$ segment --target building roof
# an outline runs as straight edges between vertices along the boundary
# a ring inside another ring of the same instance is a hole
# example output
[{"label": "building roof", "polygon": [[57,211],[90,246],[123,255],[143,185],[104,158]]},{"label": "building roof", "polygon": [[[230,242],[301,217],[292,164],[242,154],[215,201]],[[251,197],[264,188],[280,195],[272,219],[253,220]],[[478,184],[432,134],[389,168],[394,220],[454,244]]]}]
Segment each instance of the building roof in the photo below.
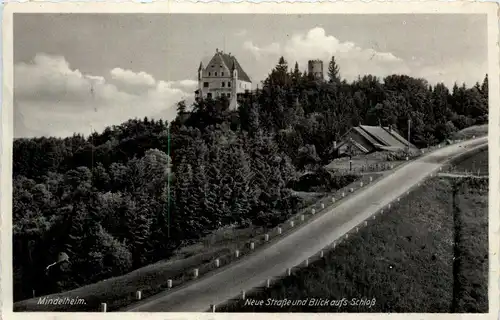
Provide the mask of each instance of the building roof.
[{"label": "building roof", "polygon": [[247,82],[252,82],[248,75],[247,74],[243,69],[235,57],[229,54],[225,53],[221,51],[217,51],[206,68],[210,65],[211,65],[214,60],[218,60],[216,56],[220,57],[223,62],[229,71],[234,69],[232,68],[236,68],[238,75],[238,79]]},{"label": "building roof", "polygon": [[[382,150],[392,150],[405,149],[408,145],[408,141],[401,136],[397,131],[389,127],[371,126],[359,125],[361,126],[354,127],[350,130],[341,138],[341,143],[337,146],[339,147],[347,143],[347,137],[351,131],[354,131],[360,135],[368,141],[371,145],[377,149]],[[410,143],[410,149],[417,149],[414,145]]]}]

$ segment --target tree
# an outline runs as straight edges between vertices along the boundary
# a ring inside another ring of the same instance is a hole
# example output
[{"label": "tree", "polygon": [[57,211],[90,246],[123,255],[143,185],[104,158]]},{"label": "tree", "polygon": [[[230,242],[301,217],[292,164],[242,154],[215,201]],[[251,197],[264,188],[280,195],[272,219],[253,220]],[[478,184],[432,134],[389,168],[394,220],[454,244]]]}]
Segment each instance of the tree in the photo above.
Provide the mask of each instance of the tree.
[{"label": "tree", "polygon": [[332,56],[330,62],[329,61],[328,72],[329,82],[331,83],[340,84],[341,80],[340,73],[340,69],[336,61],[334,56]]}]

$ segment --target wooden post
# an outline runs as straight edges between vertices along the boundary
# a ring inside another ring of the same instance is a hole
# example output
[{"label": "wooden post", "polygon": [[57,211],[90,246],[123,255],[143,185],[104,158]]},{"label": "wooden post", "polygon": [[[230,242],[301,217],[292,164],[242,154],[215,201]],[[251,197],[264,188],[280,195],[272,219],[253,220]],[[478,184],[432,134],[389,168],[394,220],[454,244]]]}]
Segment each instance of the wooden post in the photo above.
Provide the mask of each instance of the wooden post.
[{"label": "wooden post", "polygon": [[216,305],[215,304],[211,304],[210,307],[211,312],[215,312],[216,310]]},{"label": "wooden post", "polygon": [[235,257],[238,258],[239,258],[239,250],[235,250]]},{"label": "wooden post", "polygon": [[197,268],[196,267],[193,271],[193,277],[196,278],[199,276],[199,269]]},{"label": "wooden post", "polygon": [[305,259],[307,260],[304,260],[304,266],[307,267],[308,267],[309,263],[309,259]]},{"label": "wooden post", "polygon": [[320,252],[320,258],[323,258],[324,256],[324,252],[322,249]]},{"label": "wooden post", "polygon": [[265,234],[264,238],[265,242],[269,241],[269,234]]},{"label": "wooden post", "polygon": [[245,298],[246,293],[245,290],[242,290],[241,293],[241,299],[244,300]]},{"label": "wooden post", "polygon": [[250,250],[254,250],[255,248],[255,243],[254,242],[250,242]]},{"label": "wooden post", "polygon": [[294,227],[294,221],[290,221],[290,227]]},{"label": "wooden post", "polygon": [[172,281],[173,280],[169,279],[167,281],[167,288],[170,289],[172,288]]},{"label": "wooden post", "polygon": [[291,268],[287,268],[287,276],[291,276]]},{"label": "wooden post", "polygon": [[136,291],[136,297],[135,295],[136,299],[137,300],[141,300],[142,296],[142,292],[140,291]]},{"label": "wooden post", "polygon": [[215,259],[215,267],[218,268],[220,267],[220,261],[217,257],[217,259]]},{"label": "wooden post", "polygon": [[282,234],[282,229],[283,228],[279,227],[277,228],[278,234]]},{"label": "wooden post", "polygon": [[270,288],[270,285],[271,281],[272,280],[268,279],[266,281],[266,288]]}]

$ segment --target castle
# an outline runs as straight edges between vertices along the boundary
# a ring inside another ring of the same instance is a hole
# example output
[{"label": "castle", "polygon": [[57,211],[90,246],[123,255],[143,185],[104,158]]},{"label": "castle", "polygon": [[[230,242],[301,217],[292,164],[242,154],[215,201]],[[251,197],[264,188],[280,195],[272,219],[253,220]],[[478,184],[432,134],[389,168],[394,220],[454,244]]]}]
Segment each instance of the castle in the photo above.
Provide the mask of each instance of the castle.
[{"label": "castle", "polygon": [[[241,94],[251,91],[252,87],[252,82],[235,57],[230,54],[220,51],[216,48],[216,52],[206,67],[201,62],[198,69],[198,88],[195,92],[195,97],[197,100],[211,98],[215,99],[221,97],[225,97],[230,101],[229,110],[236,110],[239,98]],[[308,60],[308,72],[309,76],[316,80],[324,81],[323,61],[319,60]]]},{"label": "castle", "polygon": [[195,92],[196,99],[225,97],[230,101],[229,110],[237,110],[237,105],[238,97],[243,93],[250,91],[252,87],[252,82],[235,57],[230,54],[225,53],[216,49],[216,52],[206,67],[201,62],[198,70],[198,88]]}]

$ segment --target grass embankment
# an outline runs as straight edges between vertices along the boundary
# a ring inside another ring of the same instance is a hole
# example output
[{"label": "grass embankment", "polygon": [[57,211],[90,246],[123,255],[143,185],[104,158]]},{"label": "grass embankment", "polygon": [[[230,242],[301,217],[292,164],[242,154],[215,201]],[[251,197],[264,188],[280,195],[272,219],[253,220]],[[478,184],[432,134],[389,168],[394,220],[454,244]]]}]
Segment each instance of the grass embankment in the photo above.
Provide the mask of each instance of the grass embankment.
[{"label": "grass embankment", "polygon": [[448,171],[461,174],[471,173],[475,175],[488,175],[489,170],[488,163],[489,165],[488,158],[488,149],[480,152],[469,156],[464,158],[459,164],[451,166]]},{"label": "grass embankment", "polygon": [[[241,299],[219,308],[220,312],[427,312],[488,312],[488,181],[466,180],[457,195],[458,221],[453,222],[452,189],[455,179],[433,178],[402,200],[401,203],[377,218],[375,223],[370,224],[326,254],[324,259],[318,261],[306,269],[299,270],[291,276],[283,279],[270,288],[246,297],[263,300],[264,306],[245,306]],[[268,299],[286,299],[293,301],[313,298],[335,300],[347,299],[347,305],[338,308],[337,302],[327,306],[292,306],[278,307],[266,306]],[[459,231],[458,242],[458,257],[455,277],[453,267],[454,230]],[[364,306],[349,305],[353,298],[366,300]],[[460,169],[466,169],[472,162],[463,162],[456,166]],[[455,306],[453,306],[453,296],[454,282],[457,295]],[[484,157],[484,151],[475,157]],[[374,297],[376,302],[368,308]]]},{"label": "grass embankment", "polygon": [[482,125],[477,125],[469,127],[459,131],[454,134],[453,135],[452,139],[472,139],[470,138],[484,136],[488,134],[488,124],[484,124]]}]

